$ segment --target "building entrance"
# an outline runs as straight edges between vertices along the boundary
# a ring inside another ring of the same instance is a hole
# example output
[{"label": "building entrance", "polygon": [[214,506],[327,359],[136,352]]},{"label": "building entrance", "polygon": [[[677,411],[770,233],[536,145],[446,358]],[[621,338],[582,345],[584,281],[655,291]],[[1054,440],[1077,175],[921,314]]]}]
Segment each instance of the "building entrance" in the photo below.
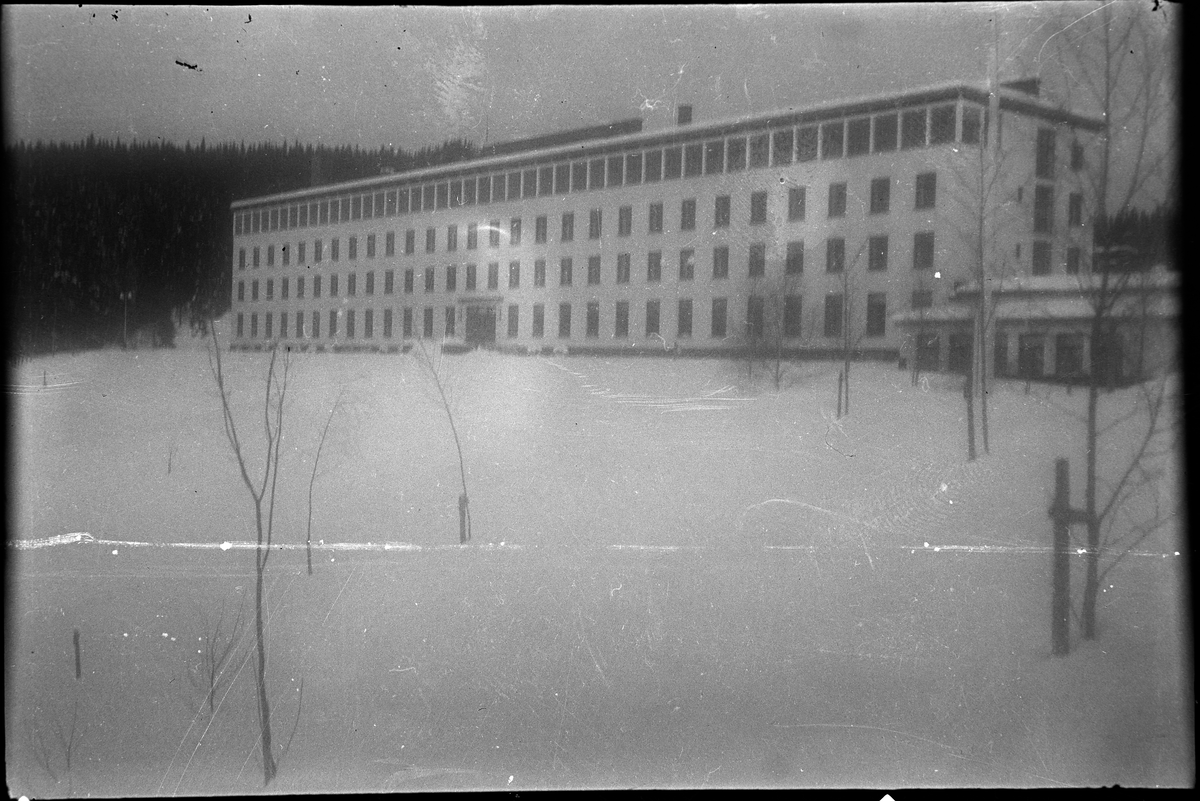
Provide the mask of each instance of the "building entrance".
[{"label": "building entrance", "polygon": [[496,340],[496,310],[494,306],[473,305],[467,307],[465,325],[465,342],[470,345],[494,344]]}]

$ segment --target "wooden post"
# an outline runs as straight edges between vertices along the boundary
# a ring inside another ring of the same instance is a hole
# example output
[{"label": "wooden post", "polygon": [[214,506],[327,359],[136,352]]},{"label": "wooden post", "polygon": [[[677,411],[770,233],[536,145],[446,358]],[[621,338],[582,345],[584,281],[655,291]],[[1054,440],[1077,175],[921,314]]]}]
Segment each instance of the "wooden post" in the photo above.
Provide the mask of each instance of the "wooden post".
[{"label": "wooden post", "polygon": [[1064,656],[1069,653],[1070,570],[1069,565],[1069,527],[1072,515],[1069,506],[1069,461],[1065,458],[1060,458],[1056,461],[1054,501],[1049,513],[1053,521],[1052,612],[1052,633],[1053,655]]}]

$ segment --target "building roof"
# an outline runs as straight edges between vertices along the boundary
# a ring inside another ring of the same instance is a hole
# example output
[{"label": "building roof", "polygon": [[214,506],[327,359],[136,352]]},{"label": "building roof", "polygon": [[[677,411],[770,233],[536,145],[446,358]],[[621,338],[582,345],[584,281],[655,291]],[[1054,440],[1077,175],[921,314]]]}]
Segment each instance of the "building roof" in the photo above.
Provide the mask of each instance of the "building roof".
[{"label": "building roof", "polygon": [[[778,126],[811,124],[838,118],[890,111],[914,105],[951,101],[961,98],[986,105],[990,96],[987,85],[962,82],[948,82],[905,91],[835,99],[809,105],[703,123],[696,122],[645,132],[637,119],[555,133],[486,148],[478,158],[409,171],[236,200],[230,205],[234,208],[284,201],[321,194],[337,194],[405,182],[424,181],[434,177],[447,178],[493,168],[514,169],[553,159],[590,157],[629,149],[633,147],[654,147]],[[1002,84],[999,99],[1001,110],[1038,117],[1047,121],[1097,131],[1104,128],[1104,119],[1068,111],[1019,89]]]}]

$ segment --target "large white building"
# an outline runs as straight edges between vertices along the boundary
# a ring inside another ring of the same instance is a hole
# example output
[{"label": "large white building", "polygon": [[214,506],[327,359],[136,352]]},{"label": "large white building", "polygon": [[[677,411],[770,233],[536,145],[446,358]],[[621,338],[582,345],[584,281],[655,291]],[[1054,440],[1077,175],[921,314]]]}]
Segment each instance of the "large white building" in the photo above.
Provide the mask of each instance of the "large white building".
[{"label": "large white building", "polygon": [[[1091,141],[1104,122],[1067,111],[1038,98],[1036,82],[1001,89],[997,148],[988,148],[989,93],[981,85],[953,84],[709,123],[692,122],[690,107],[681,107],[678,127],[643,132],[640,119],[495,147],[484,158],[233,202],[232,310],[235,348],[261,348],[276,342],[313,349],[398,349],[415,336],[523,349],[566,345],[573,351],[733,351],[781,338],[784,350],[819,356],[840,351],[848,337],[858,355],[893,358],[916,348],[913,327],[895,324],[909,312],[943,307],[960,283],[975,279],[982,254],[992,275],[1064,275],[1087,262],[1092,240],[1085,178]],[[950,343],[940,343],[935,361],[944,368]],[[984,246],[978,236],[980,219],[988,220]]]}]

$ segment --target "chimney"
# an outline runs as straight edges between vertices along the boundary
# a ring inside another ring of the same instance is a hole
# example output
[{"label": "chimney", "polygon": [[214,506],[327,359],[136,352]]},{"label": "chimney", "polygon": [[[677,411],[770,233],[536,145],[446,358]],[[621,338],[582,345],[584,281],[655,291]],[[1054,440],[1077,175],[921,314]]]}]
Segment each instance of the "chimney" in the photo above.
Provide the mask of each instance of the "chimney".
[{"label": "chimney", "polygon": [[677,109],[677,124],[681,126],[689,124],[692,122],[693,108],[689,103],[684,105],[679,105]]}]

